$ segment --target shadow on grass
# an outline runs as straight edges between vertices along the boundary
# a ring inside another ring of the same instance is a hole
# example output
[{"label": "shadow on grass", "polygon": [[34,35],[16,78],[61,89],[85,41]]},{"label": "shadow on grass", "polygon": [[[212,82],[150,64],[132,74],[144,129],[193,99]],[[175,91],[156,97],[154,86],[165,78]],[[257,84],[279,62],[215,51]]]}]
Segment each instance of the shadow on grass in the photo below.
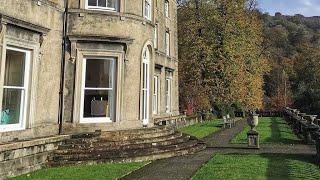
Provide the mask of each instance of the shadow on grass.
[{"label": "shadow on grass", "polygon": [[268,165],[267,169],[266,174],[267,179],[271,180],[278,179],[320,179],[320,171],[317,165],[315,165],[315,157],[312,155],[299,155],[277,154],[261,154],[260,156],[264,158],[268,159]]},{"label": "shadow on grass", "polygon": [[[267,141],[265,142],[274,143],[293,144],[302,144],[303,142],[303,141],[297,138],[292,131],[284,121],[284,120],[281,119],[276,117],[272,117],[271,122],[271,136],[265,140]],[[283,137],[286,136],[288,137]]]}]

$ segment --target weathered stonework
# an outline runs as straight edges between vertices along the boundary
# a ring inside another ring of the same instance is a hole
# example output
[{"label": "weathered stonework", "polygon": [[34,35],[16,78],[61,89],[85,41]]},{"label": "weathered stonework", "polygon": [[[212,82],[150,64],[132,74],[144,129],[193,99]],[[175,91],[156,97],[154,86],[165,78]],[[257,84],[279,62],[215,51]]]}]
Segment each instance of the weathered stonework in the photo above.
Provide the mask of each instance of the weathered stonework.
[{"label": "weathered stonework", "polygon": [[[160,76],[160,87],[159,110],[158,114],[152,114],[152,98],[150,98],[149,105],[150,122],[148,126],[153,126],[154,118],[166,117],[179,115],[178,94],[178,82],[177,39],[176,16],[176,1],[170,1],[170,15],[167,19],[164,14],[164,1],[158,1],[158,4],[153,3],[153,13],[151,22],[143,17],[143,2],[130,1],[120,0],[120,12],[114,12],[91,10],[85,9],[84,1],[69,0],[69,16],[68,37],[71,42],[68,54],[70,60],[67,64],[66,77],[65,109],[64,120],[64,132],[76,132],[86,130],[93,131],[97,129],[108,130],[116,130],[142,127],[141,103],[141,74],[142,54],[143,50],[147,45],[151,50],[152,55],[151,66],[150,79],[153,79],[153,75],[157,72]],[[119,76],[121,84],[119,88],[121,92],[117,106],[117,115],[116,122],[105,124],[80,124],[79,119],[80,103],[79,94],[80,64],[85,53],[92,51],[92,49],[99,49],[100,52],[116,52],[121,54],[121,67]],[[165,80],[167,71],[173,72],[172,109],[171,113],[166,113],[165,100]],[[170,57],[165,54],[165,34],[166,30],[170,30]],[[154,30],[156,23],[158,27],[158,42],[157,49],[154,48]],[[153,87],[153,81],[149,87]]]},{"label": "weathered stonework", "polygon": [[[142,70],[142,53],[145,48],[149,48],[151,53],[150,71],[149,116],[149,127],[153,126],[154,119],[179,115],[178,92],[178,70],[176,1],[170,0],[169,17],[165,17],[164,8],[164,0],[152,2],[152,16],[151,20],[144,19],[144,1],[119,0],[119,11],[115,12],[86,9],[85,0],[69,0],[67,20],[67,46],[65,58],[66,63],[65,68],[63,122],[63,133],[84,132],[82,131],[132,129],[142,127],[142,96],[141,92]],[[5,50],[7,46],[15,46],[32,50],[32,66],[30,71],[31,77],[25,128],[17,131],[10,131],[0,132],[0,142],[7,142],[16,139],[21,140],[54,135],[58,135],[59,89],[61,73],[61,58],[62,52],[64,15],[65,11],[64,0],[0,0],[1,29],[0,34],[0,59],[4,59]],[[118,60],[117,79],[118,77],[116,104],[115,109],[116,119],[111,123],[85,124],[79,123],[80,100],[81,64],[85,55],[106,56],[116,56]],[[153,77],[155,73],[159,76],[160,82],[158,106],[157,114],[152,114],[152,105]],[[172,73],[171,111],[166,113],[166,104],[165,83],[168,72]],[[166,32],[170,32],[170,56],[166,56],[165,37]],[[158,40],[154,43],[155,29],[156,24],[158,28]],[[157,43],[157,48],[153,47]]]},{"label": "weathered stonework", "polygon": [[[63,2],[55,3],[48,1],[42,1],[40,6],[36,0],[28,0],[24,1],[18,0],[0,0],[0,22],[2,29],[0,37],[0,50],[1,63],[4,60],[6,47],[11,46],[28,49],[32,52],[30,79],[28,96],[28,103],[25,128],[17,131],[12,131],[0,132],[0,142],[7,142],[16,139],[20,140],[39,137],[54,135],[58,134],[57,116],[58,112],[58,96],[59,86],[60,68],[62,32]],[[2,86],[0,92],[2,97]]]},{"label": "weathered stonework", "polygon": [[4,179],[8,177],[11,177],[26,173],[40,169],[45,166],[49,155],[58,148],[58,147],[64,140],[69,139],[69,136],[55,136],[53,137],[45,138],[41,138],[27,141],[19,142],[14,142],[6,144],[0,144],[0,179]]}]

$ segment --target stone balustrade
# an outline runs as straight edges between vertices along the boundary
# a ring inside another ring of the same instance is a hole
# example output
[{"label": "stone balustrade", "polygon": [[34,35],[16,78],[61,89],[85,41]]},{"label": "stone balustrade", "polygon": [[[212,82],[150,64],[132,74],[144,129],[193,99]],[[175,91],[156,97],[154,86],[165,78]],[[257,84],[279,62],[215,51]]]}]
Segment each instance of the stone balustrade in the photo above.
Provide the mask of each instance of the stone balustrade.
[{"label": "stone balustrade", "polygon": [[309,115],[305,113],[303,113],[296,109],[292,109],[288,107],[284,109],[284,118],[294,131],[294,133],[304,139],[305,143],[310,144],[314,144],[316,145],[317,153],[317,163],[320,164],[320,128],[319,123],[320,125],[320,120],[318,116],[316,115]]}]

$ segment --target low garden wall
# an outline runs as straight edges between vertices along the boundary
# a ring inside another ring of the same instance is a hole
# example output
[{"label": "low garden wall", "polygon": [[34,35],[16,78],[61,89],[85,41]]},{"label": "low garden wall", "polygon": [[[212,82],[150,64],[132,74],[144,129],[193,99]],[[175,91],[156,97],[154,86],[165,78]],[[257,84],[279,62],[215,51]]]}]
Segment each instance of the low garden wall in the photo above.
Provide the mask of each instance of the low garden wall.
[{"label": "low garden wall", "polygon": [[[283,112],[281,111],[256,111],[257,115],[258,113],[260,117],[281,117],[283,116]],[[236,112],[238,111],[234,112],[235,113],[235,117],[245,117],[246,113],[247,114],[249,113],[241,112]]]},{"label": "low garden wall", "polygon": [[45,166],[49,155],[55,150],[56,150],[61,143],[70,137],[67,135],[61,135],[63,136],[58,136],[43,138],[36,139],[17,142],[12,142],[4,144],[0,144],[0,180],[10,177],[18,176],[19,175],[24,174],[40,169]]},{"label": "low garden wall", "polygon": [[180,115],[178,116],[171,116],[171,117],[155,119],[154,123],[158,126],[173,126],[177,128],[179,128],[195,124],[199,122],[200,120],[201,119],[197,116],[192,116]]}]

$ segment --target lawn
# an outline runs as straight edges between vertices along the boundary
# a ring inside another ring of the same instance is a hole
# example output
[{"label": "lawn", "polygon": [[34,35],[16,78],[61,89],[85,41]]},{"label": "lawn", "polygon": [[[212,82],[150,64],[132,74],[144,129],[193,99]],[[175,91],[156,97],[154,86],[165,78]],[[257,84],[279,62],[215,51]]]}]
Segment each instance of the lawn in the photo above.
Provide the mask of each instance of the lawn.
[{"label": "lawn", "polygon": [[[260,137],[260,143],[263,144],[293,144],[297,144],[301,143],[301,140],[294,135],[291,129],[282,118],[278,117],[260,117],[259,119],[259,123],[256,129],[259,133]],[[231,143],[238,144],[243,144],[247,143],[247,134],[246,134],[250,128],[246,127],[243,131],[238,134],[231,142]]]},{"label": "lawn", "polygon": [[102,180],[106,179],[110,180],[117,179],[129,173],[142,167],[148,163],[112,163],[108,164],[86,165],[77,166],[63,167],[55,168],[51,168],[39,170],[29,174],[17,177],[11,179],[15,180],[57,180],[55,179],[64,180]]},{"label": "lawn", "polygon": [[223,124],[223,120],[219,119],[214,119],[216,120],[206,121],[202,123],[199,123],[186,127],[179,129],[180,132],[190,135],[194,136],[200,139],[210,135],[216,132],[222,128]]},{"label": "lawn", "polygon": [[254,180],[281,179],[320,179],[320,170],[317,165],[314,164],[312,156],[292,155],[265,154],[259,155],[230,154],[229,154],[217,154],[190,179],[195,180],[218,179],[239,180],[256,179]]}]

